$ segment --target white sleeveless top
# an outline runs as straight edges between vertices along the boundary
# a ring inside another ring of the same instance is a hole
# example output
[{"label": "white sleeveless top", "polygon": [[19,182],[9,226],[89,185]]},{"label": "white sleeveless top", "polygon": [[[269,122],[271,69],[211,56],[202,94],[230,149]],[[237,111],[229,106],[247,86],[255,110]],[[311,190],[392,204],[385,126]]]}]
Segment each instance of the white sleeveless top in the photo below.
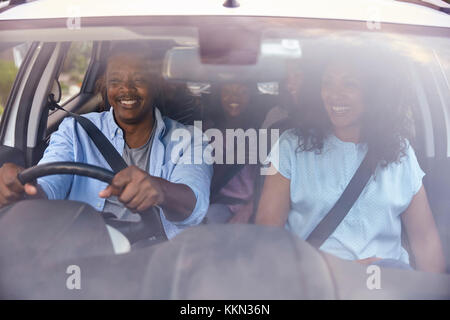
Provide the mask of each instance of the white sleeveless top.
[{"label": "white sleeveless top", "polygon": [[[413,197],[420,189],[424,174],[417,161],[413,148],[408,144],[406,155],[397,163],[391,163],[385,168],[377,167],[375,179],[371,177],[366,187],[347,215],[330,237],[324,242],[320,249],[344,259],[352,260],[373,257],[396,259],[409,264],[408,252],[401,246],[401,215],[408,207]],[[290,180],[290,191],[291,207],[285,227],[303,239],[307,237],[324,217],[339,198],[362,161],[367,151],[367,145],[341,141],[334,135],[330,135],[324,142],[324,147],[320,155],[313,151],[297,151],[298,139],[292,130],[287,130],[279,139],[268,159],[283,176]],[[279,150],[279,159],[277,155],[277,146]]]}]

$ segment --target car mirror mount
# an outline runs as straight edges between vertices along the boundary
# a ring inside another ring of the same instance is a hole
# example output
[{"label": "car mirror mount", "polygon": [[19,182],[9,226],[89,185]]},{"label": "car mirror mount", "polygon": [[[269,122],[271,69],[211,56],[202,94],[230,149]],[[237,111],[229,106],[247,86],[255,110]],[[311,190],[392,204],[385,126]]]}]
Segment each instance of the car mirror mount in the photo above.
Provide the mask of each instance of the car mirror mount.
[{"label": "car mirror mount", "polygon": [[229,65],[255,65],[258,61],[261,45],[261,36],[258,31],[245,28],[241,26],[226,26],[208,25],[208,27],[201,28],[199,32],[199,53],[202,64]]},{"label": "car mirror mount", "polygon": [[236,0],[226,0],[223,4],[224,7],[229,8],[238,8],[240,5],[238,1]]},{"label": "car mirror mount", "polygon": [[62,91],[61,86],[58,80],[59,79],[55,79],[53,83],[52,89],[49,95],[49,98],[51,94],[54,97],[52,98],[55,103],[59,103],[62,97]]},{"label": "car mirror mount", "polygon": [[57,100],[56,102],[55,98],[54,93],[49,93],[47,101],[47,106],[50,111],[54,111],[56,109],[62,109],[59,105]]}]

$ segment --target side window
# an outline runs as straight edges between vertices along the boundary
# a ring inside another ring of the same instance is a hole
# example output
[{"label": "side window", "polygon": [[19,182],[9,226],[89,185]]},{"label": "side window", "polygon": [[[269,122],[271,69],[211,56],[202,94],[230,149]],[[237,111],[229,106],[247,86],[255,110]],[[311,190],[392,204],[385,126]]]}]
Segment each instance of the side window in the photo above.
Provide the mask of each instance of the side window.
[{"label": "side window", "polygon": [[82,83],[89,65],[92,52],[93,45],[92,41],[87,41],[85,42],[72,42],[65,58],[61,73],[58,78],[62,90],[62,94],[60,103],[64,104],[73,97],[79,94],[81,89]]},{"label": "side window", "polygon": [[1,118],[9,95],[15,79],[19,69],[24,59],[29,47],[29,43],[6,43],[1,45],[0,46],[0,113],[0,120]]}]

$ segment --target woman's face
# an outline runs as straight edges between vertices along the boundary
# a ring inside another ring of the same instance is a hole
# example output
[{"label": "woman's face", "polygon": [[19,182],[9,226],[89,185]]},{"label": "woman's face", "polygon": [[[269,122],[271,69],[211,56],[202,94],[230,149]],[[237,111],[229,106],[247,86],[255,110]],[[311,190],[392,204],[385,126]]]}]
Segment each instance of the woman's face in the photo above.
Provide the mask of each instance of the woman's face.
[{"label": "woman's face", "polygon": [[360,126],[364,107],[361,80],[351,66],[337,63],[333,63],[326,68],[324,75],[322,79],[321,94],[324,105],[330,119],[335,129],[341,129],[354,126]]},{"label": "woman's face", "polygon": [[250,98],[250,92],[248,87],[244,85],[240,84],[224,84],[221,90],[221,100],[222,106],[224,110],[228,115],[232,117],[236,117],[240,115],[248,105]]}]

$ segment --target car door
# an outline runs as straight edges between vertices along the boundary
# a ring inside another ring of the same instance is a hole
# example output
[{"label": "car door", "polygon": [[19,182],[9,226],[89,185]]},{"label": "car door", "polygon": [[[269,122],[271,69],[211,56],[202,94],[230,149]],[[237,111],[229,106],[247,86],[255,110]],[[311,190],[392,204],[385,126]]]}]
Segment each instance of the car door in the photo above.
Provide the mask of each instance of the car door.
[{"label": "car door", "polygon": [[[100,46],[92,41],[80,41],[78,42],[35,42],[30,47],[17,75],[6,105],[0,128],[0,164],[11,162],[26,167],[36,164],[41,157],[48,143],[48,139],[51,133],[56,130],[59,124],[66,115],[62,112],[48,110],[48,94],[53,93],[67,110],[75,111],[94,95],[95,75],[91,77],[86,76],[93,70],[94,75],[98,68],[93,68],[95,57]],[[86,47],[83,52],[86,57],[81,64],[79,55],[80,47]]]}]

